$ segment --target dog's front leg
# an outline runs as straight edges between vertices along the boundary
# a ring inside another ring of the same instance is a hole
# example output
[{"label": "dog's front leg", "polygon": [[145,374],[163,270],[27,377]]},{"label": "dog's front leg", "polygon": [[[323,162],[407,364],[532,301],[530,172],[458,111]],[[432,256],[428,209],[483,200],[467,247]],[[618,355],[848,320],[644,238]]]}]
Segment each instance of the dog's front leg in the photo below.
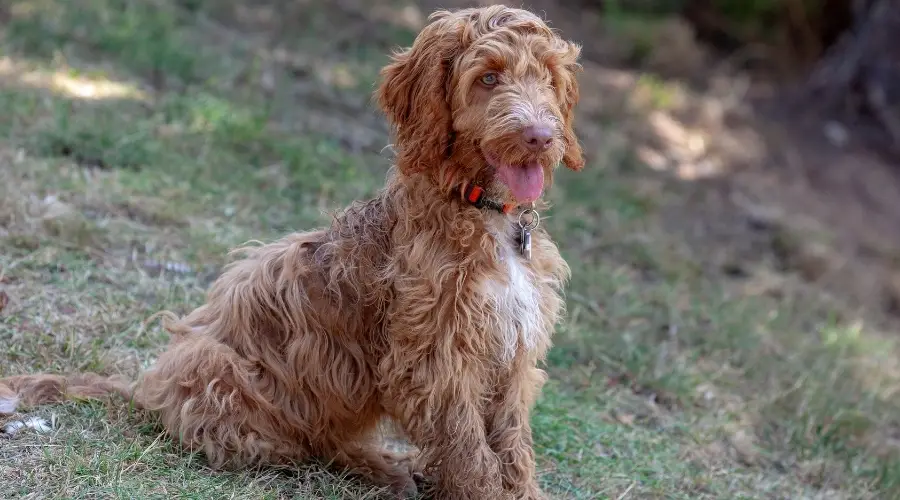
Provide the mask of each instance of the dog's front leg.
[{"label": "dog's front leg", "polygon": [[504,489],[509,492],[518,500],[536,500],[545,498],[536,481],[535,464],[532,436],[529,420],[530,409],[540,388],[545,380],[545,373],[536,367],[523,356],[515,360],[508,373],[501,378],[493,399],[488,407],[486,420],[489,444],[498,456],[501,464],[501,473]]},{"label": "dog's front leg", "polygon": [[477,372],[477,363],[469,370],[464,359],[447,359],[448,353],[434,353],[420,357],[414,361],[394,364],[389,370],[391,387],[385,391],[385,405],[396,419],[400,421],[413,442],[422,452],[428,471],[434,474],[435,485],[434,498],[460,500],[483,499],[509,499],[502,486],[499,460],[487,442],[483,409],[483,379]]}]

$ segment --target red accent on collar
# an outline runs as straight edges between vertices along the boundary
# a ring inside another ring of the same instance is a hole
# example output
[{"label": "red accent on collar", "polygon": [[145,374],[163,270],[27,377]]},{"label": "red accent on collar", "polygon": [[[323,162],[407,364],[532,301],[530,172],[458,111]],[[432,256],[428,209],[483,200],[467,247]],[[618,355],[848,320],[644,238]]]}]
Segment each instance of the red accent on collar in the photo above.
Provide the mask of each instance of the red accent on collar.
[{"label": "red accent on collar", "polygon": [[508,203],[504,204],[494,200],[488,199],[484,197],[484,190],[482,187],[475,185],[469,185],[464,188],[463,196],[467,201],[478,208],[482,208],[487,207],[504,214],[509,214],[516,208],[515,204]]},{"label": "red accent on collar", "polygon": [[467,197],[467,201],[473,204],[477,204],[483,195],[484,190],[479,186],[473,185],[468,191]]}]

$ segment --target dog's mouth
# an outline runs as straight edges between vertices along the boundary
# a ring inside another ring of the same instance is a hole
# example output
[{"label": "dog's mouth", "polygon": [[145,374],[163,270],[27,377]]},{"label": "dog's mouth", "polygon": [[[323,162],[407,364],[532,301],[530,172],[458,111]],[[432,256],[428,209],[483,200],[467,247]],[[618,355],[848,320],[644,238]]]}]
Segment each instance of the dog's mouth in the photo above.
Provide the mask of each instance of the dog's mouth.
[{"label": "dog's mouth", "polygon": [[537,200],[541,196],[544,186],[544,168],[538,160],[529,160],[522,164],[510,164],[502,161],[490,154],[485,153],[484,157],[488,164],[496,170],[496,176],[508,189],[518,203],[529,203]]}]

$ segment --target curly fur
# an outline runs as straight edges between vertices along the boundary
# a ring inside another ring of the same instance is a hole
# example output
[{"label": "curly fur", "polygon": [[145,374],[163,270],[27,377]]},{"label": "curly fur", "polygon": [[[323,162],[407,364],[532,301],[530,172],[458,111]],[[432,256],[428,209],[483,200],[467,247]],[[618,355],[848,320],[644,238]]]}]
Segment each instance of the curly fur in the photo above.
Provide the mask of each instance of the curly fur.
[{"label": "curly fur", "polygon": [[[496,178],[496,162],[539,161],[548,179],[559,162],[576,171],[585,164],[571,123],[579,92],[575,78],[579,47],[559,38],[534,13],[495,6],[435,13],[410,48],[395,55],[383,71],[377,99],[396,131],[397,160],[382,191],[373,200],[356,203],[335,217],[329,228],[292,234],[269,244],[238,249],[244,256],[231,264],[211,287],[205,304],[181,318],[165,312],[164,325],[171,334],[171,344],[135,384],[95,375],[29,375],[0,379],[0,410],[13,411],[19,397],[27,404],[45,403],[73,395],[96,397],[111,391],[132,397],[139,406],[157,412],[168,432],[186,446],[202,450],[214,468],[284,463],[318,457],[348,468],[405,494],[416,490],[411,474],[421,466],[434,476],[435,497],[456,499],[539,498],[528,413],[546,376],[536,365],[545,355],[564,304],[560,294],[570,270],[543,229],[534,230],[532,260],[525,260],[516,251],[517,212],[509,215],[478,209],[464,201],[456,191],[469,183],[480,183],[489,195],[515,203],[510,190]],[[395,455],[380,449],[374,430],[384,416],[395,420],[421,452],[418,456]],[[537,154],[520,145],[521,128],[537,121],[552,126],[553,141]],[[485,71],[496,71],[501,81],[491,89],[478,82]]]}]

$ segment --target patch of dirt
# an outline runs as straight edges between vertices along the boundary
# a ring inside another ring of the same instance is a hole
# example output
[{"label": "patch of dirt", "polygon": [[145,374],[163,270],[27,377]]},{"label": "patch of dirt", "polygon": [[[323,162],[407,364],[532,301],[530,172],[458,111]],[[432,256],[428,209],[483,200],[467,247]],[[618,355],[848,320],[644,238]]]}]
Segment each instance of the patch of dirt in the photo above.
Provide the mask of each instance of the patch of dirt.
[{"label": "patch of dirt", "polygon": [[729,181],[764,204],[782,211],[789,236],[796,240],[782,260],[787,270],[797,272],[808,281],[820,283],[845,294],[857,305],[891,317],[897,316],[900,292],[895,285],[900,274],[900,179],[898,165],[865,145],[867,130],[830,121],[825,118],[783,111],[785,100],[774,97],[758,103],[759,115],[755,121],[770,150],[765,162],[732,177]]}]

